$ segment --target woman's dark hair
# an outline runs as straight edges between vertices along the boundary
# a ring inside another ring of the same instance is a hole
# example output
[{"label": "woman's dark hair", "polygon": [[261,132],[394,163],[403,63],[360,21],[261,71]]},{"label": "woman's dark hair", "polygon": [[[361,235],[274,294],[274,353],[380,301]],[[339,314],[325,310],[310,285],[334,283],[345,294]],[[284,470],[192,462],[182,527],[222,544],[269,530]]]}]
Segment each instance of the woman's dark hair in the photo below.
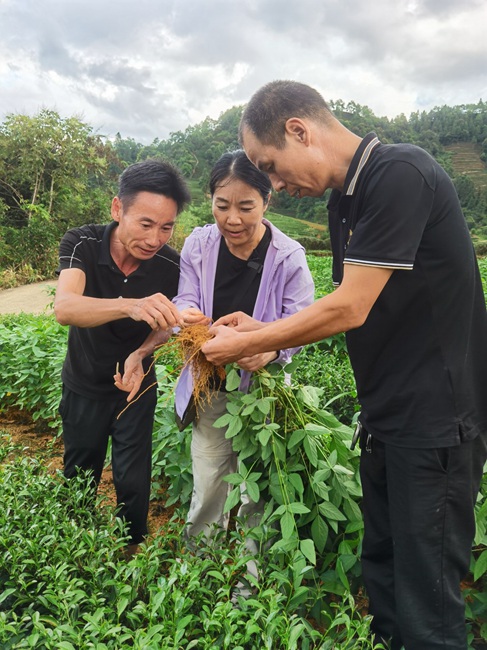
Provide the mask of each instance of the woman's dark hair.
[{"label": "woman's dark hair", "polygon": [[182,211],[191,198],[187,184],[180,171],[169,162],[155,159],[148,159],[131,165],[124,170],[119,178],[119,184],[118,197],[122,202],[124,209],[128,209],[133,202],[139,192],[145,191],[166,196],[174,200],[177,205],[177,215]]},{"label": "woman's dark hair", "polygon": [[209,184],[211,196],[213,196],[217,187],[225,181],[230,181],[233,179],[238,179],[257,190],[262,196],[264,203],[268,203],[272,189],[272,185],[268,176],[252,164],[243,150],[238,150],[223,154],[215,164],[211,172]]}]

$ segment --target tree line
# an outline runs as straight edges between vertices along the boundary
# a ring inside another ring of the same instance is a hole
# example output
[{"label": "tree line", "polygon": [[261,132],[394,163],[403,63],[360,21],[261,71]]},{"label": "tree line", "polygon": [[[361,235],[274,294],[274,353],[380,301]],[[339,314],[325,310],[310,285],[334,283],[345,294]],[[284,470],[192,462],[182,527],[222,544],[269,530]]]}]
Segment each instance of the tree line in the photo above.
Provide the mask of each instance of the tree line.
[{"label": "tree line", "polygon": [[[162,157],[176,164],[190,182],[195,199],[204,199],[211,167],[223,152],[238,148],[238,128],[243,106],[234,106],[215,119],[208,117],[198,124],[170,134],[166,140],[155,138],[151,144],[145,145],[118,133],[113,140],[108,139],[77,117],[62,118],[55,110],[42,109],[37,115],[9,114],[0,126],[0,273],[15,276],[24,276],[20,281],[30,281],[52,275],[59,238],[67,228],[84,223],[105,221],[108,217],[107,207],[116,187],[118,175],[128,164],[151,157]],[[474,239],[487,240],[487,187],[475,183],[471,176],[454,168],[448,147],[459,142],[474,144],[484,166],[487,162],[487,103],[481,100],[476,104],[437,107],[432,110],[412,113],[408,118],[403,114],[392,119],[376,116],[371,109],[353,102],[339,100],[330,103],[331,110],[351,131],[362,136],[373,130],[384,143],[411,142],[424,148],[444,166],[454,181]],[[312,221],[323,221],[326,213],[327,194],[319,199],[305,198],[296,202],[283,193],[272,196],[272,209],[283,214]]]}]

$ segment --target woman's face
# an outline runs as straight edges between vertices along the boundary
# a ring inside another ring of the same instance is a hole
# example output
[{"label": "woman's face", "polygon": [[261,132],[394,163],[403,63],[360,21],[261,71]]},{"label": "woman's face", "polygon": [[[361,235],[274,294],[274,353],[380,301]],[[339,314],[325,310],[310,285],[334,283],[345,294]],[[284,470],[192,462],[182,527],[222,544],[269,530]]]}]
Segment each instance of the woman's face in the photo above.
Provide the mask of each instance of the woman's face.
[{"label": "woman's face", "polygon": [[216,187],[212,201],[212,210],[218,229],[224,238],[229,249],[235,256],[247,260],[265,232],[265,227],[262,220],[267,207],[259,191],[241,180],[232,179],[226,180]]}]

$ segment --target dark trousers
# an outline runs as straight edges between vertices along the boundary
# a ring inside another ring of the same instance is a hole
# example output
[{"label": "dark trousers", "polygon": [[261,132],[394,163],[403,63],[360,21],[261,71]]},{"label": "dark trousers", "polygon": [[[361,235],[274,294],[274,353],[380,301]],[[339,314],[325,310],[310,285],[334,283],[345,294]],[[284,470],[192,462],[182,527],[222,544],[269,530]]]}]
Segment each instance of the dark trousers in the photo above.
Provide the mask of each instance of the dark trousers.
[{"label": "dark trousers", "polygon": [[362,437],[361,470],[365,532],[362,553],[363,575],[373,617],[372,628],[376,635],[391,642],[391,650],[399,650],[404,644],[405,650],[467,649],[464,603],[459,584],[468,571],[475,528],[474,507],[487,454],[486,436],[479,436],[474,440],[455,447],[436,449],[404,449],[372,440],[368,452],[364,443],[367,433]]},{"label": "dark trousers", "polygon": [[99,482],[105,461],[109,438],[112,437],[112,463],[113,479],[117,497],[117,504],[121,504],[118,515],[127,522],[131,539],[130,543],[139,544],[147,533],[147,520],[150,494],[153,420],[157,397],[156,387],[151,388],[127,409],[117,421],[117,417],[127,405],[126,397],[122,392],[120,398],[112,400],[92,400],[71,391],[64,386],[62,399],[59,408],[63,423],[64,459],[64,475],[68,478],[74,477],[79,469],[92,471],[97,486]]}]

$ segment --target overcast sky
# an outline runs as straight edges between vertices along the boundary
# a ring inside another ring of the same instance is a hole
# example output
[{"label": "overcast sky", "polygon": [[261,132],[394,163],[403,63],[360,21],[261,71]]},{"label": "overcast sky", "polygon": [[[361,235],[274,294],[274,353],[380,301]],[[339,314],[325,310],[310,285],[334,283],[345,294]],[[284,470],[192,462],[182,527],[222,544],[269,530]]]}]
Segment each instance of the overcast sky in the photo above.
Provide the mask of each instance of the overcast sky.
[{"label": "overcast sky", "polygon": [[216,118],[229,107],[246,102],[257,88],[274,79],[295,79],[316,87],[328,101],[341,99],[367,105],[378,115],[392,117],[445,104],[454,105],[487,100],[487,0],[9,0],[0,0],[0,122],[7,113],[35,114],[43,107],[55,109],[64,117],[78,115],[99,133],[111,137],[118,132],[145,144],[202,121],[206,116]]}]

